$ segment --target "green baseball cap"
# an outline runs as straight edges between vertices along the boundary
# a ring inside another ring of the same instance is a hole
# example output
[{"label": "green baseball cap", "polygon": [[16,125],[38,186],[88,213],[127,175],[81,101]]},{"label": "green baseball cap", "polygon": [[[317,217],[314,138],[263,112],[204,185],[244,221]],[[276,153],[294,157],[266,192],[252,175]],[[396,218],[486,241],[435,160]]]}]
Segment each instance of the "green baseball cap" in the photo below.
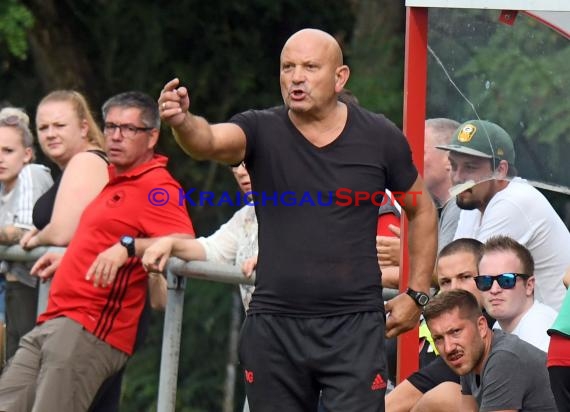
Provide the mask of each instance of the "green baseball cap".
[{"label": "green baseball cap", "polygon": [[464,123],[456,130],[450,143],[446,145],[440,145],[434,146],[438,149],[491,159],[505,160],[510,164],[514,164],[515,160],[515,154],[513,142],[508,133],[501,127],[491,122],[482,120],[471,120]]}]

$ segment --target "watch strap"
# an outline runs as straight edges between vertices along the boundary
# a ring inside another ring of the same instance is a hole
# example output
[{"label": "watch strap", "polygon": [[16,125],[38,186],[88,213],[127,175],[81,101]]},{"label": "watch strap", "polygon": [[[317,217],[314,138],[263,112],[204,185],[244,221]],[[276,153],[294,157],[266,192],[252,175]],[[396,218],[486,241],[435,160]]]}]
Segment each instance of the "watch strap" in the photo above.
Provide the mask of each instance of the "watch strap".
[{"label": "watch strap", "polygon": [[429,295],[423,292],[416,291],[408,287],[405,293],[411,297],[415,302],[418,306],[423,308],[429,301],[430,300]]},{"label": "watch strap", "polygon": [[135,240],[133,237],[125,235],[120,238],[120,244],[126,248],[128,255],[128,257],[134,257],[135,255]]}]

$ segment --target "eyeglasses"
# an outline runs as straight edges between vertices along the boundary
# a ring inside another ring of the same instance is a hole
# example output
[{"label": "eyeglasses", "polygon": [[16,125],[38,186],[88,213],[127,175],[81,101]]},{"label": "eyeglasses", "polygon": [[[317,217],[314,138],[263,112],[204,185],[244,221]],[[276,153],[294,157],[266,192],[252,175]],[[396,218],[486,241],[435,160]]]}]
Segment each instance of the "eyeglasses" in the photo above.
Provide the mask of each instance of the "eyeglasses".
[{"label": "eyeglasses", "polygon": [[527,279],[531,276],[526,274],[512,273],[504,273],[499,275],[494,276],[490,275],[479,275],[474,278],[477,288],[481,291],[487,291],[491,289],[494,281],[496,280],[499,286],[503,289],[511,289],[515,287],[516,283],[517,277],[520,277],[524,279]]},{"label": "eyeglasses", "polygon": [[142,132],[147,132],[153,129],[153,127],[139,127],[129,124],[122,124],[120,125],[112,123],[105,123],[103,130],[104,135],[108,137],[113,136],[116,130],[120,130],[120,134],[125,138],[133,138],[137,133]]},{"label": "eyeglasses", "polygon": [[232,171],[234,171],[240,167],[242,167],[246,168],[245,160],[239,163],[240,164],[235,165],[231,165],[230,167]]}]

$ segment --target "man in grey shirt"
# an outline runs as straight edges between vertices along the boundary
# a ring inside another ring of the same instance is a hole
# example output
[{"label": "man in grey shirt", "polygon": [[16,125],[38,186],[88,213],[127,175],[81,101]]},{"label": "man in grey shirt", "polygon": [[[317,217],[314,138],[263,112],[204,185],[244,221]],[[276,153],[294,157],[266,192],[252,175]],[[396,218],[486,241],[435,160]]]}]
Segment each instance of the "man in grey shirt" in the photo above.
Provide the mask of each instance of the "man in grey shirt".
[{"label": "man in grey shirt", "polygon": [[424,310],[424,315],[438,351],[449,367],[461,377],[462,394],[461,411],[501,411],[556,412],[557,408],[549,384],[545,353],[515,336],[501,331],[491,331],[476,299],[470,292],[462,290],[451,290],[440,294],[433,298]]},{"label": "man in grey shirt", "polygon": [[[457,121],[446,118],[432,118],[425,121],[424,158],[424,182],[438,210],[439,217],[438,230],[438,253],[454,239],[461,210],[457,205],[454,197],[450,195],[449,191],[452,186],[451,173],[451,167],[447,152],[437,149],[436,146],[449,144],[455,132],[460,125]],[[383,272],[383,287],[398,288],[399,276],[400,242],[399,237],[400,233],[399,228],[390,226],[396,236],[377,236],[377,248],[379,263]],[[382,214],[386,208],[381,207],[378,214]],[[437,285],[437,280],[434,275],[433,283]],[[392,202],[386,202],[388,207]]]},{"label": "man in grey shirt", "polygon": [[424,180],[427,188],[431,195],[439,211],[438,240],[438,252],[453,240],[459,219],[460,210],[456,203],[455,198],[450,195],[449,190],[452,186],[451,175],[451,166],[448,157],[448,153],[442,151],[436,148],[437,145],[445,145],[450,143],[454,133],[459,126],[458,122],[454,120],[446,118],[433,118],[426,120],[425,125],[424,158]]}]

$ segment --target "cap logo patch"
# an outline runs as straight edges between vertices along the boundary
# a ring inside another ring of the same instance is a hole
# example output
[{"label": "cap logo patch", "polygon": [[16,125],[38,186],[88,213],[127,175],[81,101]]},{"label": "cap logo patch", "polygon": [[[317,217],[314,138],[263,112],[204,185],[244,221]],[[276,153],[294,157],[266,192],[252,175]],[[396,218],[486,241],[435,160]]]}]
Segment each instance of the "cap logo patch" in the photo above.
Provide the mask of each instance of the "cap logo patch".
[{"label": "cap logo patch", "polygon": [[502,148],[498,148],[496,154],[498,155],[496,156],[503,157],[504,155],[504,150]]},{"label": "cap logo patch", "polygon": [[458,141],[462,143],[466,143],[470,141],[475,133],[477,129],[475,125],[470,124],[466,124],[459,133],[458,136]]}]

